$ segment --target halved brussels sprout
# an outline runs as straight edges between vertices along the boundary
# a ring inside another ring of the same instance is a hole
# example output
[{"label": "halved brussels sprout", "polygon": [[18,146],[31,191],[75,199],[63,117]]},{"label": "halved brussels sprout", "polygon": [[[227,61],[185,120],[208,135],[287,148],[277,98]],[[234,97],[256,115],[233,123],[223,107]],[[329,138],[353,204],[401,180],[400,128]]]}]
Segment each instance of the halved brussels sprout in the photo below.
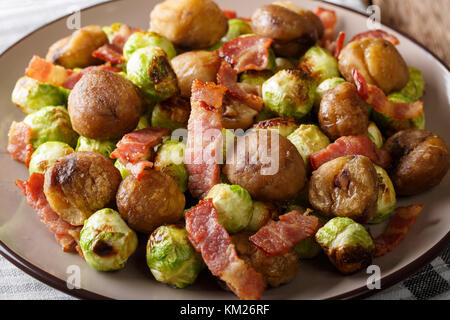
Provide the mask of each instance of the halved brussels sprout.
[{"label": "halved brussels sprout", "polygon": [[58,141],[66,143],[72,147],[76,146],[78,135],[72,128],[70,118],[67,109],[61,106],[55,107],[45,107],[31,114],[27,115],[23,121],[31,128],[32,134],[31,143],[35,149],[44,142],[51,141]]},{"label": "halved brussels sprout", "polygon": [[379,190],[378,191],[377,210],[375,215],[368,223],[379,223],[385,220],[389,217],[391,212],[395,209],[396,201],[396,193],[392,182],[387,172],[382,168],[374,164],[375,169],[377,173],[379,183],[378,186]]},{"label": "halved brussels sprout", "polygon": [[401,94],[410,99],[414,101],[418,100],[423,96],[425,88],[425,82],[423,78],[422,72],[417,68],[413,67],[408,67],[409,73],[409,80],[405,87],[399,92]]},{"label": "halved brussels sprout", "polygon": [[369,122],[367,135],[374,143],[378,148],[381,148],[383,145],[383,137],[380,130],[378,128],[374,122]]},{"label": "halved brussels sprout", "polygon": [[129,60],[132,54],[137,50],[141,48],[152,47],[157,47],[165,51],[169,60],[176,56],[176,51],[173,45],[169,40],[164,37],[153,32],[134,32],[127,40],[123,48],[123,55],[126,60]]},{"label": "halved brussels sprout", "polygon": [[127,64],[127,78],[141,89],[145,97],[151,101],[159,101],[167,99],[179,92],[177,79],[176,75],[172,68],[164,51],[158,47],[146,47],[136,50],[130,57]]},{"label": "halved brussels sprout", "polygon": [[74,152],[73,148],[67,144],[62,142],[53,141],[49,141],[42,144],[33,152],[29,165],[29,171],[30,175],[33,173],[43,173],[59,158]]},{"label": "halved brussels sprout", "polygon": [[323,96],[325,93],[327,91],[342,83],[346,82],[345,79],[338,77],[334,77],[325,80],[320,83],[316,89],[315,99],[314,103],[315,107],[319,107]]},{"label": "halved brussels sprout", "polygon": [[322,249],[320,245],[312,238],[308,238],[303,240],[296,244],[294,248],[300,259],[312,259],[318,256],[322,251]]},{"label": "halved brussels sprout", "polygon": [[188,234],[184,227],[173,225],[159,226],[151,235],[147,244],[146,255],[147,264],[149,268],[156,280],[180,288],[184,288],[190,284],[194,283],[200,271],[204,268],[204,264],[200,254],[192,246],[187,236]]},{"label": "halved brussels sprout", "polygon": [[185,145],[181,142],[176,141],[168,140],[161,145],[158,149],[155,159],[154,164],[155,169],[160,171],[164,173],[173,178],[179,187],[180,191],[184,193],[187,189],[188,178],[188,174],[187,170],[184,165],[184,159]]},{"label": "halved brussels sprout", "polygon": [[276,57],[275,62],[275,67],[276,65],[274,72],[276,72],[287,69],[296,69],[297,65],[298,65],[298,61],[294,59],[290,59],[282,57]]},{"label": "halved brussels sprout", "polygon": [[277,132],[281,135],[285,137],[286,137],[298,128],[298,125],[296,121],[291,117],[287,118],[283,118],[279,117],[280,118],[274,118],[266,120],[260,121],[253,126],[253,128],[260,129],[264,129],[273,130]]},{"label": "halved brussels sprout", "polygon": [[337,59],[333,57],[331,53],[325,49],[317,46],[313,46],[308,50],[300,60],[299,67],[311,75],[311,77],[319,83],[327,79],[335,77],[339,77],[340,73],[339,72]]},{"label": "halved brussels sprout", "polygon": [[272,203],[268,202],[254,201],[253,204],[253,212],[250,221],[245,229],[246,231],[255,232],[268,223],[272,219],[278,216],[278,210],[277,206]]},{"label": "halved brussels sprout", "polygon": [[77,144],[75,151],[90,151],[99,153],[109,158],[110,154],[116,149],[116,142],[111,140],[99,141],[101,140],[90,139],[83,136],[79,136]]},{"label": "halved brussels sprout", "polygon": [[319,229],[315,236],[317,243],[319,243],[333,265],[343,274],[350,274],[360,270],[366,266],[370,265],[375,248],[374,240],[362,225],[357,223],[350,218],[342,217],[336,217],[327,222],[323,227]]},{"label": "halved brussels sprout", "polygon": [[126,168],[119,160],[116,160],[114,164],[114,165],[119,171],[121,175],[122,179],[124,179],[129,175],[132,173],[127,169]]},{"label": "halved brussels sprout", "polygon": [[272,75],[273,77],[273,72],[269,70],[256,71],[254,70],[249,70],[240,74],[239,81],[240,82],[258,86],[262,86],[264,82],[270,78]]},{"label": "halved brussels sprout", "polygon": [[288,140],[295,146],[302,157],[308,169],[309,167],[309,162],[308,157],[312,154],[325,148],[330,144],[330,140],[320,129],[317,125],[309,124],[311,125],[302,124],[299,128],[287,136]]},{"label": "halved brussels sprout", "polygon": [[86,261],[93,268],[100,271],[110,271],[122,269],[125,265],[128,259],[136,249],[138,244],[138,239],[136,233],[128,227],[117,211],[106,208],[98,211],[89,217],[85,222],[80,234],[80,246]]},{"label": "halved brussels sprout", "polygon": [[219,222],[224,226],[227,231],[234,233],[241,231],[248,225],[251,219],[253,210],[253,203],[250,195],[247,190],[238,185],[216,184],[218,185],[213,186],[205,198],[211,198],[216,209],[217,210]]},{"label": "halved brussels sprout", "polygon": [[312,108],[315,96],[315,85],[313,80],[305,73],[299,70],[283,70],[278,72],[264,83],[262,87],[262,95],[265,106],[280,116],[287,117],[293,117],[297,119],[303,118]]},{"label": "halved brussels sprout", "polygon": [[24,76],[17,81],[11,97],[12,102],[21,109],[24,113],[29,114],[39,110],[44,107],[49,106],[56,106],[67,105],[67,101],[69,90],[62,88],[58,88],[46,83],[42,83],[34,79]]},{"label": "halved brussels sprout", "polygon": [[[391,118],[385,115],[378,112],[372,108],[371,112],[371,116],[373,120],[387,138],[391,136],[397,132],[408,129],[418,129],[425,130],[425,111],[418,117],[410,119],[397,119]],[[398,93],[393,93],[387,96],[389,101],[396,103],[410,103],[415,101],[410,99],[402,94]]]},{"label": "halved brussels sprout", "polygon": [[173,130],[180,128],[186,128],[187,124],[190,114],[190,106],[189,101],[177,96],[168,99],[160,102],[156,104],[152,112],[151,121],[152,126],[156,127],[160,127],[167,128]]}]

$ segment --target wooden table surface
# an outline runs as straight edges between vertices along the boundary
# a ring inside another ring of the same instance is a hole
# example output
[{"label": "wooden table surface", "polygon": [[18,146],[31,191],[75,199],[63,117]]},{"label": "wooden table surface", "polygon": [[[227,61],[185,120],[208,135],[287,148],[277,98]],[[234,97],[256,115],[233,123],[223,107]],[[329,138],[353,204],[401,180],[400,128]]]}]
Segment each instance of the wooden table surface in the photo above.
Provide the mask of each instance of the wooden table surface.
[{"label": "wooden table surface", "polygon": [[373,0],[372,4],[380,6],[381,10],[381,18],[382,22],[393,27],[397,30],[405,33],[424,45],[427,48],[434,53],[450,67],[450,20],[448,16],[450,12],[450,0]]}]

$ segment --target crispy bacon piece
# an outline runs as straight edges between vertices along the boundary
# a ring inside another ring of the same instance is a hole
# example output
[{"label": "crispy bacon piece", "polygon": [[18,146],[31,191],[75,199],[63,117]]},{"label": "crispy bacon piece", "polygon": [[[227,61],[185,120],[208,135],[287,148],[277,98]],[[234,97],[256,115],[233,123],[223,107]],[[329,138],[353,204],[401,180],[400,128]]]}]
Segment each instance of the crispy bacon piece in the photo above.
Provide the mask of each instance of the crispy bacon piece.
[{"label": "crispy bacon piece", "polygon": [[30,142],[31,141],[32,131],[28,125],[23,122],[17,122],[13,121],[8,134],[9,138],[8,143],[7,150],[11,155],[14,160],[22,162],[26,165],[27,169],[29,167],[29,163],[33,152],[33,148]]},{"label": "crispy bacon piece", "polygon": [[185,156],[185,165],[189,174],[188,186],[191,193],[195,198],[203,198],[212,187],[220,181],[220,169],[219,164],[221,159],[222,143],[222,136],[221,109],[223,97],[226,88],[209,82],[205,83],[197,79],[193,81],[191,99],[191,112],[188,124],[188,135]]},{"label": "crispy bacon piece", "polygon": [[370,138],[364,135],[359,135],[357,136],[346,136],[338,138],[335,142],[327,146],[326,148],[314,153],[309,156],[309,161],[312,168],[314,170],[318,169],[321,165],[338,157],[350,155],[360,155],[365,156],[372,160],[376,164],[384,168],[389,168],[392,160],[390,155],[387,151],[377,148]]},{"label": "crispy bacon piece", "polygon": [[232,68],[230,64],[225,61],[223,61],[217,75],[217,83],[226,87],[227,91],[226,93],[231,99],[235,98],[241,101],[253,109],[257,111],[261,111],[263,107],[263,102],[262,98],[257,95],[246,92],[240,88],[237,82],[237,75],[236,71]]},{"label": "crispy bacon piece", "polygon": [[279,216],[280,221],[271,221],[263,227],[256,233],[249,238],[252,243],[267,254],[271,256],[287,253],[295,244],[307,238],[313,237],[320,227],[320,222],[316,216],[307,216],[297,211],[293,211],[286,214]]},{"label": "crispy bacon piece", "polygon": [[122,55],[122,49],[119,48],[110,44],[106,44],[95,50],[92,54],[93,57],[109,62],[113,64],[120,64],[126,61]]},{"label": "crispy bacon piece", "polygon": [[410,119],[419,117],[423,112],[423,108],[424,104],[423,101],[419,100],[412,103],[396,103],[389,101],[383,91],[376,86],[369,83],[368,85],[363,75],[354,68],[352,73],[359,95],[378,112],[395,119]]},{"label": "crispy bacon piece", "polygon": [[398,39],[393,35],[386,32],[380,29],[376,30],[371,30],[357,34],[350,41],[354,41],[370,37],[373,38],[381,38],[390,41],[392,44],[397,45],[400,43]]},{"label": "crispy bacon piece", "polygon": [[225,43],[219,50],[219,56],[232,65],[235,71],[239,73],[249,70],[262,70],[266,69],[269,63],[269,49],[273,41],[273,39],[260,36],[248,36],[233,39]]},{"label": "crispy bacon piece", "polygon": [[44,174],[40,173],[33,173],[30,177],[28,181],[22,181],[16,180],[15,183],[24,194],[26,196],[28,204],[36,210],[42,223],[44,223],[55,236],[56,239],[64,251],[69,251],[77,244],[74,235],[80,232],[81,228],[80,226],[73,226],[64,220],[52,209],[47,201],[43,190],[44,186]]},{"label": "crispy bacon piece", "polygon": [[262,275],[258,273],[237,256],[237,253],[230,237],[225,228],[219,223],[217,212],[210,198],[199,202],[197,206],[193,208],[186,213],[186,227],[189,239],[197,251],[201,252],[202,257],[212,274],[219,277],[226,282],[232,291],[241,298],[255,300],[260,299],[265,287]]},{"label": "crispy bacon piece", "polygon": [[324,27],[324,35],[321,40],[328,41],[333,41],[334,37],[335,27],[337,23],[337,16],[335,12],[335,11],[318,7],[314,13],[320,18]]},{"label": "crispy bacon piece", "polygon": [[88,67],[79,72],[56,65],[35,55],[30,61],[26,71],[26,76],[32,78],[41,82],[50,84],[56,87],[63,87],[71,90],[82,76],[82,75],[91,70],[109,70],[115,72],[119,72],[123,70],[120,68],[107,65],[94,66]]},{"label": "crispy bacon piece", "polygon": [[171,132],[167,128],[149,127],[126,134],[122,138],[118,143],[116,149],[111,153],[110,158],[117,159],[139,180],[142,178],[143,170],[147,167],[152,167],[153,165],[150,161],[145,160],[150,158],[151,149],[162,142],[162,138]]},{"label": "crispy bacon piece", "polygon": [[232,19],[237,18],[237,14],[236,11],[226,9],[222,9],[222,10],[224,14],[228,19]]},{"label": "crispy bacon piece", "polygon": [[391,251],[403,240],[407,233],[410,227],[415,223],[416,219],[425,206],[421,204],[415,204],[405,207],[400,207],[395,209],[393,217],[389,225],[384,233],[379,236],[375,239],[375,257],[382,256]]}]

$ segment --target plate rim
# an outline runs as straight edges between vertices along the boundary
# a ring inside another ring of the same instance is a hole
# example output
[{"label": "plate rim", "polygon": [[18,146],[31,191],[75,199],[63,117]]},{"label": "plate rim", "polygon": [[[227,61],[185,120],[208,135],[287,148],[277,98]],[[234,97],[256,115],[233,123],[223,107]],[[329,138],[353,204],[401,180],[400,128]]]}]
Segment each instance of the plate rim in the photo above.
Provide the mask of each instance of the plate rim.
[{"label": "plate rim", "polygon": [[[413,275],[437,257],[450,243],[450,229],[445,236],[432,247],[416,259],[393,273],[385,276],[380,279],[382,285],[381,289],[371,290],[364,286],[328,298],[328,300],[347,299],[361,299],[369,297],[376,293],[383,291]],[[24,272],[43,283],[71,296],[77,298],[89,300],[113,300],[114,298],[109,297],[84,289],[69,289],[66,282],[42,269],[19,255],[10,248],[0,239],[0,255]],[[382,23],[382,26],[386,27],[400,34],[421,48],[441,64],[448,73],[450,73],[449,66],[439,57],[427,48],[413,37],[393,27],[387,23]],[[5,49],[0,55],[0,59],[10,50],[40,30],[71,15],[70,13],[48,22],[28,33]],[[368,17],[360,11],[338,4],[330,3],[324,0],[314,0],[320,5],[321,3],[333,7],[352,12],[361,16]],[[123,1],[121,0],[110,0],[85,7],[80,11],[86,11],[99,6],[107,5],[113,2]]]}]

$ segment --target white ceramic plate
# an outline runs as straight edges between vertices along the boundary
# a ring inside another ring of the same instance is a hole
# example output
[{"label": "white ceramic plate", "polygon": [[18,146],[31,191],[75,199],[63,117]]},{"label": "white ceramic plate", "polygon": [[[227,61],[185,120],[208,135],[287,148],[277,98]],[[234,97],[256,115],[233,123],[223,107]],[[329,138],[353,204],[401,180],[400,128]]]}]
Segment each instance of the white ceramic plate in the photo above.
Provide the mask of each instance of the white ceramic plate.
[{"label": "white ceramic plate", "polygon": [[[14,184],[14,179],[27,179],[28,173],[22,164],[12,161],[6,149],[8,127],[13,120],[21,121],[25,115],[9,101],[16,80],[24,74],[24,69],[34,53],[44,57],[49,46],[56,40],[66,36],[71,32],[66,27],[66,19],[62,18],[32,33],[7,50],[0,58],[1,81],[0,90],[0,191],[0,251],[5,257],[36,278],[61,290],[78,297],[87,298],[150,299],[231,299],[235,298],[231,293],[221,290],[214,280],[203,274],[195,285],[182,290],[173,289],[154,280],[145,263],[145,239],[141,239],[141,247],[132,257],[124,270],[110,273],[103,273],[93,270],[76,254],[63,253],[53,236],[39,220],[35,212],[28,206],[24,197]],[[425,208],[403,242],[391,253],[373,261],[381,267],[383,289],[407,277],[427,263],[449,244],[450,236],[450,173],[441,185],[417,197],[402,199],[399,204],[424,203]],[[302,262],[300,272],[294,280],[288,284],[265,292],[263,299],[319,299],[351,297],[370,294],[366,286],[367,274],[363,271],[352,276],[342,276],[323,258],[315,261]],[[401,43],[398,47],[408,64],[422,69],[426,81],[425,110],[427,118],[427,128],[440,135],[450,144],[450,106],[450,74],[447,68],[424,48],[389,28],[384,28],[399,38]],[[81,15],[82,25],[94,24],[107,25],[118,21],[142,28],[148,28],[149,13],[157,0],[129,0],[105,3],[84,10]],[[367,17],[347,9],[309,0],[292,1],[308,9],[315,9],[318,5],[334,9],[337,13],[339,22],[338,30],[344,30],[349,37],[366,30]],[[237,10],[240,16],[250,16],[256,8],[272,1],[246,0],[220,0],[219,4],[224,8]],[[81,281],[81,289],[69,290],[66,285],[66,278],[73,273],[73,266],[79,266]]]}]

